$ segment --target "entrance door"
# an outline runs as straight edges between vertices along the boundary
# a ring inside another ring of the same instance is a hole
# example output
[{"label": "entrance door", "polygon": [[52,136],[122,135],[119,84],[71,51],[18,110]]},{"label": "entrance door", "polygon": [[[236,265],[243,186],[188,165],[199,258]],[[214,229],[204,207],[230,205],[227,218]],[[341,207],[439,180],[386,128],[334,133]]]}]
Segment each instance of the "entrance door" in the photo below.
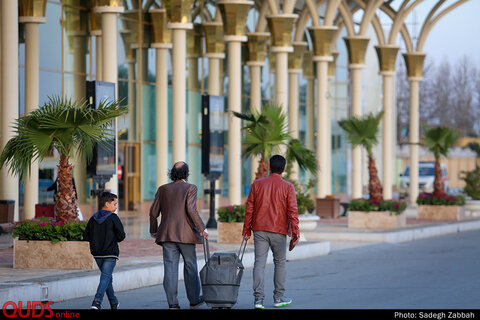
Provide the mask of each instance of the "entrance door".
[{"label": "entrance door", "polygon": [[119,180],[119,210],[132,211],[136,210],[141,198],[141,189],[140,178],[141,174],[140,169],[140,143],[122,142],[119,141],[118,145],[119,153],[119,164],[122,170],[122,176]]}]

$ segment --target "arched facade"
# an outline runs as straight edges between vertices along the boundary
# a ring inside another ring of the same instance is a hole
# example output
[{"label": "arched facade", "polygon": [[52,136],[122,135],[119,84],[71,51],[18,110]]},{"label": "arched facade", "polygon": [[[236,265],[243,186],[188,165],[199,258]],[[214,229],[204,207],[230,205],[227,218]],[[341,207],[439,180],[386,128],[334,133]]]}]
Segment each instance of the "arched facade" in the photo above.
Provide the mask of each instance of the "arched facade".
[{"label": "arched facade", "polygon": [[[1,142],[2,148],[13,134],[10,122],[40,105],[51,95],[62,95],[80,99],[85,97],[85,81],[97,80],[116,83],[117,98],[124,98],[130,109],[128,116],[117,120],[118,155],[116,160],[123,170],[121,180],[116,175],[108,185],[121,196],[121,210],[138,210],[140,204],[152,200],[157,186],[167,182],[167,172],[174,162],[184,160],[190,164],[192,184],[203,185],[204,179],[201,174],[201,94],[223,95],[226,100],[228,131],[225,147],[225,170],[218,184],[224,203],[239,205],[247,194],[257,160],[242,157],[241,121],[229,111],[247,112],[260,109],[263,102],[272,101],[281,105],[288,116],[290,132],[316,153],[318,170],[314,194],[319,199],[334,193],[345,193],[351,198],[361,197],[368,179],[364,172],[365,160],[359,147],[349,151],[336,124],[340,118],[379,109],[365,104],[365,69],[378,70],[380,87],[370,95],[380,99],[384,114],[381,143],[376,156],[381,162],[381,177],[385,198],[391,198],[395,178],[395,112],[394,91],[396,61],[399,53],[404,57],[411,87],[410,115],[410,163],[412,170],[410,197],[414,201],[418,192],[418,131],[418,93],[424,58],[423,47],[430,31],[438,20],[468,0],[434,1],[424,20],[417,39],[413,40],[405,20],[423,0],[282,0],[226,0],[210,1],[174,0],[1,0],[0,73]],[[15,220],[34,217],[34,204],[44,201],[42,182],[55,177],[55,157],[52,153],[52,158],[32,165],[32,173],[19,190],[19,181],[4,168],[0,172],[0,199],[16,200]],[[92,181],[85,176],[85,163],[74,158],[77,188],[81,205],[90,202],[89,191]],[[309,177],[294,166],[294,178],[305,182]],[[387,28],[380,23],[380,15],[391,20]],[[376,52],[375,65],[370,62],[369,52]],[[19,203],[25,212],[19,216]]]}]

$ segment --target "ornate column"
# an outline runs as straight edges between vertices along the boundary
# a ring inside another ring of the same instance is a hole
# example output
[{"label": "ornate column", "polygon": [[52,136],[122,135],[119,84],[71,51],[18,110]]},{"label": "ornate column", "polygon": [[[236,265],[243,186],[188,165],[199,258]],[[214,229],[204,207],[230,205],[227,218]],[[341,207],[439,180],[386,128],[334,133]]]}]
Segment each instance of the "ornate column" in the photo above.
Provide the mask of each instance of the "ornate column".
[{"label": "ornate column", "polygon": [[318,27],[310,27],[309,30],[313,45],[313,59],[316,63],[317,85],[317,141],[316,145],[317,165],[318,174],[317,175],[317,198],[325,198],[327,194],[331,194],[331,170],[329,166],[330,161],[327,157],[331,157],[331,145],[329,150],[331,135],[329,122],[330,122],[328,107],[328,63],[333,60],[331,53],[331,46],[334,35],[337,28],[330,26],[320,26]]},{"label": "ornate column", "polygon": [[[344,38],[349,55],[349,67],[351,71],[352,81],[352,105],[351,116],[358,117],[362,116],[362,69],[364,68],[365,58],[365,53],[370,39],[366,37],[354,36],[356,37],[346,37]],[[361,198],[363,193],[362,190],[362,154],[360,146],[352,149],[352,198]]]},{"label": "ornate column", "polygon": [[383,78],[383,108],[384,112],[383,119],[383,199],[392,199],[393,173],[393,148],[396,144],[396,142],[393,138],[392,130],[394,127],[393,123],[394,119],[392,107],[393,102],[392,97],[392,92],[393,78],[395,75],[395,69],[396,59],[399,48],[398,46],[384,45],[375,47],[379,61],[380,73]]},{"label": "ornate column", "polygon": [[[119,1],[113,0],[98,0],[93,12],[101,14],[102,18],[102,80],[108,82],[114,83],[116,91],[115,96],[116,100],[118,97],[118,31],[117,15],[124,12],[124,7],[119,5]],[[108,189],[112,190],[113,193],[118,194],[118,175],[115,173],[110,181],[106,186]],[[115,148],[117,155],[118,153],[118,139],[116,139]],[[116,157],[115,162],[115,168],[118,168],[118,160]],[[117,120],[115,120],[115,128],[117,128]]]},{"label": "ornate column", "polygon": [[[308,44],[305,42],[293,42],[292,44],[294,51],[288,55],[289,93],[288,124],[291,136],[295,139],[299,139],[299,116],[298,118],[299,110],[299,89],[298,91],[299,84],[298,79],[299,75],[302,71],[303,56]],[[292,167],[291,175],[294,180],[298,180],[299,172],[298,164],[295,162]]]},{"label": "ornate column", "polygon": [[223,40],[223,24],[220,22],[203,22],[203,29],[205,37],[205,44],[206,51],[205,55],[209,60],[208,92],[209,95],[222,95],[222,92],[220,84],[220,65],[222,61],[225,57],[225,46]]},{"label": "ornate column", "polygon": [[275,86],[275,97],[274,101],[283,108],[284,113],[288,118],[288,75],[287,77],[288,69],[288,54],[294,51],[291,45],[292,34],[295,21],[299,16],[295,14],[278,14],[276,15],[270,15],[266,16],[269,29],[271,33],[271,51],[275,53],[276,59]]},{"label": "ornate column", "polygon": [[220,0],[217,4],[220,10],[224,27],[224,39],[228,44],[228,74],[229,78],[228,85],[228,110],[229,114],[228,141],[228,172],[229,204],[233,205],[237,205],[241,204],[242,192],[242,184],[241,173],[242,169],[241,148],[241,120],[233,115],[232,111],[241,112],[242,101],[241,96],[241,79],[242,75],[241,62],[241,43],[247,41],[247,37],[244,34],[247,16],[249,10],[254,3],[253,1],[239,0]]},{"label": "ornate column", "polygon": [[418,183],[419,173],[419,84],[423,79],[423,65],[426,54],[419,52],[403,54],[406,63],[408,80],[410,83],[410,120],[409,133],[410,155],[410,174],[409,197],[409,203],[415,206],[419,191]]},{"label": "ornate column", "polygon": [[[2,150],[10,139],[15,135],[11,125],[19,116],[18,54],[18,0],[0,1],[1,9],[0,8],[1,38],[1,66],[0,70],[1,76],[1,113],[1,144],[0,146]],[[1,194],[0,198],[3,200],[15,200],[15,205],[14,220],[19,222],[19,181],[17,177],[9,173],[8,168],[4,167],[1,171]]]},{"label": "ornate column", "polygon": [[167,27],[172,30],[172,123],[172,163],[179,161],[186,161],[186,31],[193,28],[193,24],[190,21],[190,9],[192,5],[192,0],[174,0],[167,2],[166,6],[168,21]]},{"label": "ornate column", "polygon": [[[250,101],[251,105],[250,112],[260,112],[262,104],[261,97],[261,68],[265,65],[266,44],[270,36],[270,33],[264,33],[257,32],[253,33],[247,33],[248,41],[248,55],[247,64],[250,69]],[[251,170],[250,175],[252,183],[255,179],[256,173],[258,167],[259,157],[255,156],[251,156]]]},{"label": "ornate column", "polygon": [[[39,2],[30,0],[21,0],[19,3],[20,7],[19,14],[19,23],[25,23],[25,113],[28,114],[38,108],[39,100],[39,24],[46,23],[45,12],[46,14],[46,1],[44,0]],[[37,160],[32,160],[30,171],[27,175],[24,182],[24,219],[33,219],[35,216],[35,205],[38,201],[39,166]]]},{"label": "ornate column", "polygon": [[152,42],[151,47],[156,49],[156,183],[158,187],[169,182],[167,174],[169,169],[168,166],[168,51],[172,48],[171,39],[171,30],[167,29],[167,17],[165,9],[154,9],[149,11],[153,25],[152,30]]}]

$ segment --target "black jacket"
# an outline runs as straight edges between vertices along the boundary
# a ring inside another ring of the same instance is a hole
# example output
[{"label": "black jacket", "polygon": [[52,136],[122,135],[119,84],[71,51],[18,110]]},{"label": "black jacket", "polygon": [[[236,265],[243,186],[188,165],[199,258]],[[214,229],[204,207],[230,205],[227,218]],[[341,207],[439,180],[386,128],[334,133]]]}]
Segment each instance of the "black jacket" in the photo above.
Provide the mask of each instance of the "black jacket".
[{"label": "black jacket", "polygon": [[83,236],[84,240],[89,241],[91,254],[96,258],[107,258],[112,257],[118,259],[119,251],[118,243],[125,239],[125,234],[122,222],[117,215],[105,210],[100,210],[91,217],[88,222]]}]

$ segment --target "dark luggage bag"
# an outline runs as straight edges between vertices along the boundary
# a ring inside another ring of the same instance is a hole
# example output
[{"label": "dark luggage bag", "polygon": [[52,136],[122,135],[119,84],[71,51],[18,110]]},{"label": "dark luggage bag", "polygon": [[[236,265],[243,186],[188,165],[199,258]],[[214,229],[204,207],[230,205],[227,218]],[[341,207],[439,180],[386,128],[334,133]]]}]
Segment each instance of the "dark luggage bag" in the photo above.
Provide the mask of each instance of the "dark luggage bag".
[{"label": "dark luggage bag", "polygon": [[54,218],[55,216],[55,204],[51,203],[41,203],[35,205],[35,218],[46,217]]},{"label": "dark luggage bag", "polygon": [[237,299],[244,268],[242,262],[246,246],[246,242],[243,238],[238,254],[233,252],[221,253],[214,253],[211,257],[209,250],[208,240],[204,240],[205,265],[200,272],[200,278],[202,286],[203,297],[207,306],[214,308],[230,308],[237,303]]}]

